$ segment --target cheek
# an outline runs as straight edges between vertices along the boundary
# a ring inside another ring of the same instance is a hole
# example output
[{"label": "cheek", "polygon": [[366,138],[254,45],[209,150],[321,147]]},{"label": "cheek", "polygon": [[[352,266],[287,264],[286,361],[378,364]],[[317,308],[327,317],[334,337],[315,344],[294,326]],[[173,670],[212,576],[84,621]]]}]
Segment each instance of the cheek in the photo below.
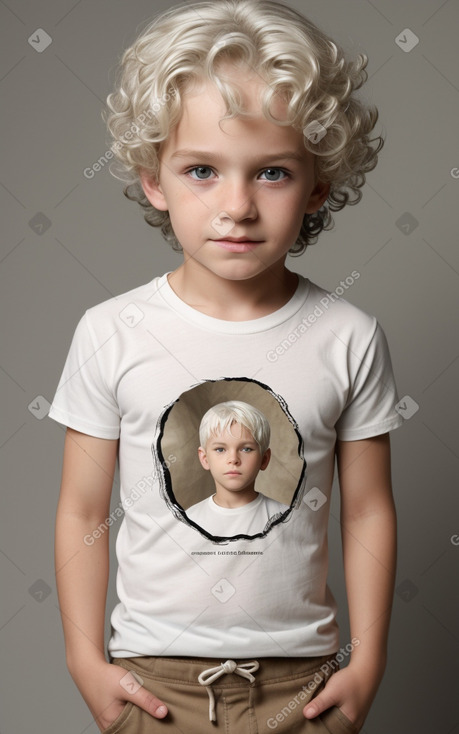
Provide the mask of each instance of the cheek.
[{"label": "cheek", "polygon": [[169,170],[164,177],[164,190],[171,205],[171,209],[175,209],[177,212],[178,207],[192,208],[198,208],[200,201],[200,192],[195,190],[197,187],[193,187],[191,182],[184,178],[182,174]]},{"label": "cheek", "polygon": [[301,225],[307,204],[307,199],[297,192],[294,194],[287,192],[282,196],[278,195],[275,201],[269,200],[265,201],[265,211],[270,218],[276,231],[288,234],[294,233]]},{"label": "cheek", "polygon": [[179,231],[190,234],[190,232],[202,226],[206,218],[211,220],[210,212],[211,210],[202,203],[197,196],[193,195],[181,186],[178,186],[176,191],[170,199],[169,215],[175,231]]},{"label": "cheek", "polygon": [[281,211],[281,218],[284,226],[292,226],[294,218],[302,220],[304,215],[308,200],[307,196],[302,193],[304,192],[298,192],[293,196],[285,197]]},{"label": "cheek", "polygon": [[187,201],[190,197],[190,193],[186,186],[182,182],[179,177],[168,171],[163,177],[161,183],[162,189],[169,208],[169,212],[177,215],[184,206],[187,206]]}]

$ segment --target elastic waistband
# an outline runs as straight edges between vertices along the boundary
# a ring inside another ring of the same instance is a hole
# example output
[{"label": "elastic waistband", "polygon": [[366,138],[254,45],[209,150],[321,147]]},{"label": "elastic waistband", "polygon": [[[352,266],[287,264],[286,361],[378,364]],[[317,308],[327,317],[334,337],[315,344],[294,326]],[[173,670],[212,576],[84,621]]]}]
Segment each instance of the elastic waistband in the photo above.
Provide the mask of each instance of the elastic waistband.
[{"label": "elastic waistband", "polygon": [[[225,655],[219,658],[171,657],[155,657],[142,656],[127,658],[114,658],[112,662],[128,670],[134,670],[142,676],[160,678],[166,680],[200,686],[198,682],[198,677],[204,670],[221,665],[228,659]],[[247,664],[257,660],[259,665],[254,685],[291,679],[297,677],[310,675],[327,665],[332,660],[334,664],[332,669],[336,669],[336,658],[331,654],[326,656],[295,658],[266,657],[262,658],[251,657],[245,658],[231,658],[239,665]],[[231,674],[224,674],[213,686],[237,687],[246,686],[247,681]]]}]

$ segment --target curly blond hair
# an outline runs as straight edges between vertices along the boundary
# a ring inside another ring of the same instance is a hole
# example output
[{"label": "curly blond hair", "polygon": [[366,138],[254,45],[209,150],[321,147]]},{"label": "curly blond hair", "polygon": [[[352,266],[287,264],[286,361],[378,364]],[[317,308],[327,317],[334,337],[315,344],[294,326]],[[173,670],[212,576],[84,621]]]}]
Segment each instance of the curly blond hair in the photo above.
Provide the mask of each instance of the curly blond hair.
[{"label": "curly blond hair", "polygon": [[[238,91],[219,72],[219,64],[224,61],[241,62],[256,70],[266,84],[262,98],[262,112],[269,121],[303,131],[305,148],[316,156],[316,172],[319,181],[330,184],[330,192],[324,205],[316,212],[305,215],[299,235],[289,254],[301,254],[309,244],[314,244],[323,229],[328,230],[335,226],[331,212],[360,202],[366,173],[375,167],[384,140],[379,136],[369,137],[378,119],[378,109],[365,105],[354,93],[367,79],[367,56],[360,53],[355,61],[347,60],[342,49],[310,21],[292,8],[271,0],[212,0],[176,6],[158,15],[122,55],[115,91],[107,97],[108,110],[102,114],[114,141],[111,147],[118,164],[110,167],[111,173],[128,185],[123,189],[126,197],[139,203],[148,224],[159,227],[165,239],[178,251],[182,249],[174,233],[168,211],[160,211],[151,205],[142,188],[139,176],[140,169],[145,169],[155,178],[159,172],[158,149],[181,118],[181,98],[191,81],[207,77],[217,86],[227,107],[226,119],[245,114]],[[282,122],[271,115],[269,107],[278,93],[288,102],[287,116]]]}]

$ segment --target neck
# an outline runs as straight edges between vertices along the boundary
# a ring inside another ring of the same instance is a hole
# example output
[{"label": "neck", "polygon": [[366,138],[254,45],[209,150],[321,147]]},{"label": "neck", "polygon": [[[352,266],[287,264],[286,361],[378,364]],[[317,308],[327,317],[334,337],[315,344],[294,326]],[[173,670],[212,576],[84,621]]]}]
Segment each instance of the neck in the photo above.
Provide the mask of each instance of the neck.
[{"label": "neck", "polygon": [[232,321],[244,321],[263,317],[279,309],[287,303],[293,295],[297,287],[299,277],[284,266],[268,270],[253,278],[246,280],[230,280],[219,276],[197,264],[193,260],[189,260],[168,276],[169,284],[179,298],[193,308],[215,318]]},{"label": "neck", "polygon": [[237,492],[226,492],[222,487],[216,489],[216,493],[213,497],[213,500],[218,506],[233,509],[238,508],[248,504],[253,501],[258,497],[258,493],[253,489],[248,489]]}]

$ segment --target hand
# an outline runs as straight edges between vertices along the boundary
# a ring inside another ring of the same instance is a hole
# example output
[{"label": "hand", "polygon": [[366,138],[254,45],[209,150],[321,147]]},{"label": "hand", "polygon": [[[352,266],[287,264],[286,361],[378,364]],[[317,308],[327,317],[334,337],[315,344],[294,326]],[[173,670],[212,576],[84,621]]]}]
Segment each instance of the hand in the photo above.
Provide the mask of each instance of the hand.
[{"label": "hand", "polygon": [[164,718],[168,712],[167,706],[142,686],[132,694],[120,681],[128,674],[124,668],[103,661],[82,667],[76,672],[71,673],[100,730],[105,730],[121,713],[127,702],[131,702],[148,713],[153,717],[160,719]]},{"label": "hand", "polygon": [[323,689],[303,710],[304,716],[309,719],[314,718],[332,706],[337,706],[359,731],[361,729],[367,716],[376,693],[379,681],[373,682],[360,669],[355,670],[350,663],[347,668],[338,671],[331,676]]}]

